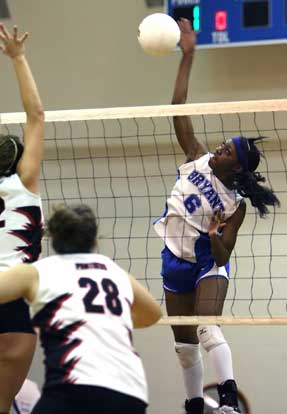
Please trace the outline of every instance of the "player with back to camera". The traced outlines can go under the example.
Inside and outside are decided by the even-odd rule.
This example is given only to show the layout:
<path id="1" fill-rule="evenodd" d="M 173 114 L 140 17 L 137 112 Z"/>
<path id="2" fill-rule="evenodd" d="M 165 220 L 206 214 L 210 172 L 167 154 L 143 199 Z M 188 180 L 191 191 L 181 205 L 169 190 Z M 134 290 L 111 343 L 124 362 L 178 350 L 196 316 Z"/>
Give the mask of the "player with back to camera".
<path id="1" fill-rule="evenodd" d="M 95 217 L 91 209 L 84 205 L 58 207 L 48 221 L 47 226 L 56 255 L 42 259 L 32 264 L 19 264 L 0 275 L 0 303 L 11 301 L 23 296 L 29 304 L 34 325 L 39 328 L 41 341 L 45 356 L 46 375 L 42 396 L 31 413 L 36 414 L 78 414 L 84 410 L 86 413 L 117 414 L 142 414 L 146 412 L 147 398 L 147 385 L 141 361 L 132 344 L 132 329 L 149 326 L 157 322 L 161 315 L 160 307 L 144 287 L 109 258 L 92 252 L 96 246 L 97 226 Z"/>
<path id="2" fill-rule="evenodd" d="M 265 180 L 260 173 L 255 172 L 260 162 L 260 153 L 255 144 L 260 138 L 235 137 L 219 145 L 214 154 L 209 153 L 195 137 L 190 116 L 175 116 L 173 120 L 178 141 L 186 156 L 186 163 L 179 167 L 178 178 L 167 203 L 165 214 L 155 222 L 155 230 L 165 243 L 165 247 L 162 252 L 162 274 L 168 315 L 221 315 L 227 291 L 229 278 L 229 259 L 235 244 L 238 231 L 244 219 L 246 211 L 246 204 L 243 198 L 248 198 L 263 218 L 268 212 L 267 206 L 280 205 L 272 190 L 258 183 Z M 203 392 L 203 367 L 199 344 L 206 350 L 214 367 L 217 380 L 220 406 L 217 413 L 238 413 L 237 387 L 234 378 L 231 351 L 219 326 L 214 326 L 172 326 L 175 339 L 175 349 L 182 368 L 187 398 L 185 402 L 186 413 L 195 414 L 202 414 L 204 409 Z M 179 24 L 181 31 L 180 47 L 183 53 L 177 75 L 172 104 L 185 104 L 187 96 L 189 77 L 195 50 L 195 35 L 188 20 L 180 19 Z"/>
<path id="3" fill-rule="evenodd" d="M 0 272 L 18 263 L 36 261 L 41 251 L 42 224 L 41 201 L 39 194 L 39 180 L 43 149 L 44 121 L 44 114 L 42 105 L 34 79 L 25 56 L 24 43 L 29 33 L 19 37 L 16 25 L 11 35 L 4 25 L 0 23 L 0 36 L 1 50 L 10 58 L 16 74 L 23 106 L 26 113 L 26 123 L 24 129 L 24 146 L 18 137 L 11 135 L 0 135 Z M 8 413 L 12 403 L 13 399 L 20 389 L 29 369 L 35 348 L 36 338 L 30 320 L 28 307 L 23 300 L 19 300 L 0 306 L 0 414 Z"/>

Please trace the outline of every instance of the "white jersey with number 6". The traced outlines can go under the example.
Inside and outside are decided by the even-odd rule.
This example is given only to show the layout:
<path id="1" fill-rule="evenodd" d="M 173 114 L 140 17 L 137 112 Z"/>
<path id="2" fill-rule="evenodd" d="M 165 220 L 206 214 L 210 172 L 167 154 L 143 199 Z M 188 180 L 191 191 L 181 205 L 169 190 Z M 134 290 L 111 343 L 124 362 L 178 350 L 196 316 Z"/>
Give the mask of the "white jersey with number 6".
<path id="1" fill-rule="evenodd" d="M 233 215 L 239 205 L 242 198 L 236 191 L 228 189 L 214 174 L 209 165 L 209 161 L 212 154 L 208 153 L 198 159 L 184 164 L 179 167 L 177 180 L 174 186 L 170 197 L 168 198 L 164 215 L 154 222 L 154 227 L 156 232 L 164 241 L 167 247 L 178 257 L 191 262 L 197 262 L 198 256 L 202 255 L 203 246 L 200 240 L 208 238 L 208 231 L 212 216 L 217 209 L 223 212 L 226 220 Z"/>
<path id="2" fill-rule="evenodd" d="M 40 196 L 32 193 L 24 186 L 17 174 L 14 174 L 8 177 L 1 177 L 0 180 L 0 272 L 14 265 L 23 262 L 32 262 L 37 260 L 41 251 L 42 223 L 42 217 L 41 200 Z"/>
<path id="3" fill-rule="evenodd" d="M 132 342 L 132 331 L 131 306 L 134 299 L 132 287 L 127 273 L 109 258 L 92 252 L 91 254 L 77 254 L 57 255 L 43 259 L 33 264 L 37 268 L 39 275 L 39 288 L 34 301 L 30 306 L 34 324 L 40 328 L 41 343 L 45 354 L 46 376 L 45 388 L 61 384 L 75 384 L 100 386 L 120 392 L 147 401 L 147 388 L 145 376 L 141 360 L 134 350 Z"/>

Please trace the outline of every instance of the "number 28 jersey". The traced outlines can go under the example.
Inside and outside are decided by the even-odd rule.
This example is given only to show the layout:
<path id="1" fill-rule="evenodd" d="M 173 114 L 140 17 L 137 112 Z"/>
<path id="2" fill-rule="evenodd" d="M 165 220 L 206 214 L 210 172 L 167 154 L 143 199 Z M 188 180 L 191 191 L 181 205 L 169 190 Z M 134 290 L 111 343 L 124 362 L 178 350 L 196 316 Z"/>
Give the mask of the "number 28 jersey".
<path id="1" fill-rule="evenodd" d="M 40 196 L 29 191 L 23 184 L 16 173 L 8 177 L 0 177 L 0 271 L 5 270 L 6 268 L 22 262 L 32 262 L 37 260 L 41 252 L 42 222 L 43 217 L 41 200 Z"/>
<path id="2" fill-rule="evenodd" d="M 210 255 L 208 231 L 211 219 L 215 211 L 219 209 L 224 213 L 226 219 L 232 216 L 238 207 L 242 197 L 236 192 L 227 188 L 214 174 L 209 165 L 209 160 L 213 155 L 208 153 L 198 159 L 184 164 L 179 167 L 177 180 L 169 197 L 166 204 L 166 209 L 162 217 L 153 222 L 155 230 L 164 241 L 166 246 L 178 257 L 194 263 L 198 262 L 204 254 L 202 250 L 206 249 Z"/>
<path id="3" fill-rule="evenodd" d="M 105 387 L 140 399 L 147 402 L 147 388 L 145 376 L 142 364 L 132 345 L 132 330 L 131 307 L 134 297 L 128 274 L 109 258 L 102 255 L 92 253 L 90 254 L 77 254 L 57 255 L 46 258 L 32 264 L 37 268 L 39 276 L 39 287 L 34 302 L 30 304 L 30 312 L 35 326 L 40 328 L 40 337 L 45 356 L 46 375 L 45 388 L 62 384 L 76 384 Z"/>

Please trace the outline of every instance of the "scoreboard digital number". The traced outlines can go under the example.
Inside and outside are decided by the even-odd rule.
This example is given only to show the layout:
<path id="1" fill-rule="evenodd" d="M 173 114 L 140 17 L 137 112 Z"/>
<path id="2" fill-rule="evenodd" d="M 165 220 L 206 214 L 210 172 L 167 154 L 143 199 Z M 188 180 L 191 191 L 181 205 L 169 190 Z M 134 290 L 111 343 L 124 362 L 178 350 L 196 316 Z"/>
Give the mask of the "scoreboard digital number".
<path id="1" fill-rule="evenodd" d="M 197 45 L 200 47 L 224 47 L 279 43 L 287 43 L 287 0 L 166 0 L 166 12 L 176 20 L 183 16 L 191 21 L 193 29 L 198 32 L 197 39 Z"/>

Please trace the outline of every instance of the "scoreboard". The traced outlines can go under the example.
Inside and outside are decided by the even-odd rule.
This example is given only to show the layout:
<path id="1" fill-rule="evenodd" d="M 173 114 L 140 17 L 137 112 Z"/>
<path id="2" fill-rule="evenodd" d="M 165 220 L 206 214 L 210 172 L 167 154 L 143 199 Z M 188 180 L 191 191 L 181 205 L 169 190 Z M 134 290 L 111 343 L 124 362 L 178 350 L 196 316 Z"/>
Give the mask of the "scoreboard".
<path id="1" fill-rule="evenodd" d="M 191 21 L 193 29 L 198 32 L 197 39 L 197 45 L 200 47 L 222 47 L 243 46 L 263 44 L 287 43 L 287 0 L 166 0 L 166 12 L 176 20 L 181 17 L 185 17 Z"/>

